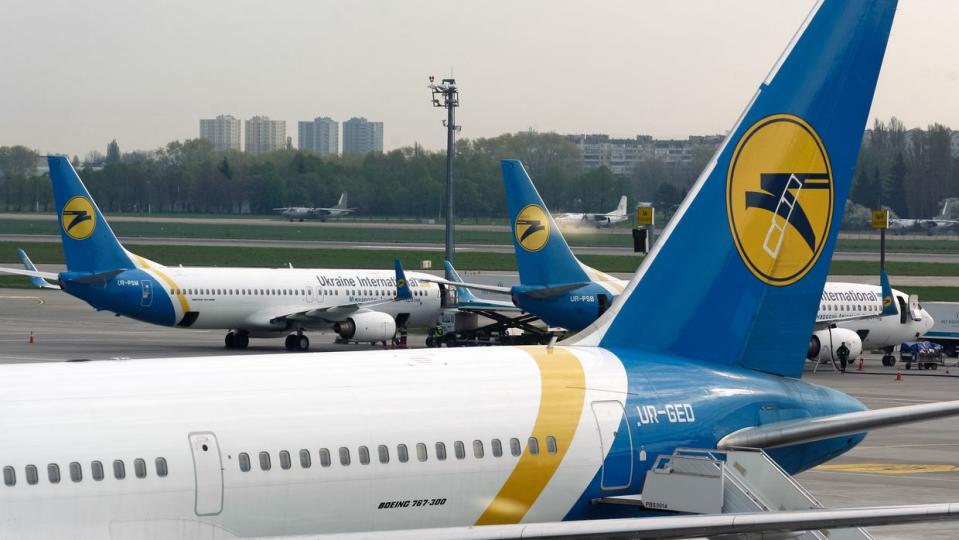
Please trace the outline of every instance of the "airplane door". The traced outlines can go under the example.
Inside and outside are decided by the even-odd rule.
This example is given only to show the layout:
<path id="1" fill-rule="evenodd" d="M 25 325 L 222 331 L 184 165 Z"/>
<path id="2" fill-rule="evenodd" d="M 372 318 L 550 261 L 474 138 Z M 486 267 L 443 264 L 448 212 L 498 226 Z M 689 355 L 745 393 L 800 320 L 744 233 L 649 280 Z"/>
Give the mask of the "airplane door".
<path id="1" fill-rule="evenodd" d="M 632 458 L 632 442 L 629 426 L 623 405 L 618 401 L 595 401 L 591 405 L 597 424 L 601 445 L 602 470 L 601 475 L 601 489 L 606 490 L 614 490 L 627 488 L 631 484 L 633 463 Z"/>
<path id="2" fill-rule="evenodd" d="M 310 285 L 305 288 L 306 292 L 306 300 L 309 304 L 314 302 L 313 289 Z"/>
<path id="3" fill-rule="evenodd" d="M 141 294 L 141 307 L 149 307 L 152 305 L 153 293 L 152 280 L 143 279 L 141 282 L 142 291 Z"/>
<path id="4" fill-rule="evenodd" d="M 908 296 L 908 302 L 909 312 L 913 321 L 921 321 L 922 319 L 920 308 L 919 304 L 918 295 L 913 294 Z"/>
<path id="5" fill-rule="evenodd" d="M 220 452 L 215 435 L 211 432 L 198 432 L 189 434 L 189 438 L 195 470 L 195 512 L 198 516 L 215 515 L 222 511 L 223 489 L 223 476 Z"/>

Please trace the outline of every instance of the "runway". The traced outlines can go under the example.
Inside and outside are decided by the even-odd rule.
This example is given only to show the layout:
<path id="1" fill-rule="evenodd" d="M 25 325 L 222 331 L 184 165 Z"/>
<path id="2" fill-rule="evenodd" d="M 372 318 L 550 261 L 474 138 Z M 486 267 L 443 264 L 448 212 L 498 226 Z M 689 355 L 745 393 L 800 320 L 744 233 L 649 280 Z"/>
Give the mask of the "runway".
<path id="1" fill-rule="evenodd" d="M 81 301 L 58 291 L 10 289 L 0 289 L 0 363 L 76 360 L 81 359 L 127 361 L 144 358 L 222 355 L 227 353 L 222 344 L 224 332 L 185 330 L 158 327 L 95 311 Z M 878 505 L 959 502 L 959 419 L 946 419 L 874 432 L 854 450 L 830 463 L 830 468 L 815 469 L 799 475 L 798 480 L 826 506 L 843 507 Z M 920 376 L 915 370 L 905 374 L 902 381 L 895 382 L 895 369 L 882 367 L 878 357 L 869 357 L 865 363 L 866 372 L 851 371 L 843 376 L 824 365 L 815 375 L 807 368 L 806 380 L 850 393 L 872 408 L 955 399 L 959 385 L 959 368 L 952 368 L 949 377 L 941 369 L 932 376 Z M 956 535 L 956 523 L 933 523 L 898 527 L 875 528 L 871 530 L 876 539 L 927 540 L 953 539 Z M 333 345 L 333 335 L 310 334 L 313 351 L 369 350 L 374 347 Z M 228 354 L 286 353 L 281 340 L 253 340 L 249 349 Z M 422 347 L 422 337 L 412 336 L 411 344 Z M 504 275 L 488 274 L 488 278 L 495 279 Z M 30 331 L 34 336 L 34 343 L 29 343 Z"/>
<path id="2" fill-rule="evenodd" d="M 327 249 L 348 250 L 384 250 L 444 252 L 444 245 L 439 243 L 391 243 L 387 245 L 371 241 L 366 242 L 275 240 L 196 238 L 149 237 L 120 237 L 120 241 L 125 245 L 164 245 L 187 246 L 225 247 L 287 248 L 309 250 Z M 959 263 L 959 254 L 919 253 L 886 253 L 886 260 L 895 262 Z M 578 255 L 612 255 L 625 256 L 636 255 L 630 247 L 609 247 L 571 246 L 572 251 Z M 471 244 L 457 243 L 456 252 L 514 253 L 514 246 L 507 244 Z M 61 243 L 61 238 L 56 235 L 38 235 L 0 234 L 0 242 L 21 242 Z M 878 253 L 836 251 L 833 260 L 856 261 L 878 261 Z"/>

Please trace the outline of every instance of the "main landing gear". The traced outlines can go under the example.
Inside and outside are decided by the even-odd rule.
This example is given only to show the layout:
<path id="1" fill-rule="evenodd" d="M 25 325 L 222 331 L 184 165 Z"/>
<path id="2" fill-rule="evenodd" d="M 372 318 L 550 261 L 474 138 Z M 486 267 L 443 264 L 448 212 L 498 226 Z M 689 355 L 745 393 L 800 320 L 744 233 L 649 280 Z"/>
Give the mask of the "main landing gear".
<path id="1" fill-rule="evenodd" d="M 249 334 L 244 331 L 229 331 L 225 337 L 225 347 L 229 349 L 245 349 L 249 344 Z"/>
<path id="2" fill-rule="evenodd" d="M 300 331 L 295 334 L 291 334 L 286 337 L 285 344 L 286 350 L 292 352 L 305 352 L 309 350 L 309 339 Z"/>

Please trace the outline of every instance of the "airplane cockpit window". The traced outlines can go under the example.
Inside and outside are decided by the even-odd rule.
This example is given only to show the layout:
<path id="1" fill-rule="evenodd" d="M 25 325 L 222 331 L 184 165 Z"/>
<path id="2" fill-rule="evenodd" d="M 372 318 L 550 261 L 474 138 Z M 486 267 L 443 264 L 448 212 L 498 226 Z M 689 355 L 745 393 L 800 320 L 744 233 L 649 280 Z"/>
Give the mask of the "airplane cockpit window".
<path id="1" fill-rule="evenodd" d="M 446 460 L 447 456 L 446 445 L 442 442 L 437 442 L 435 445 L 435 454 L 437 459 L 441 461 Z"/>
<path id="2" fill-rule="evenodd" d="M 27 465 L 25 468 L 25 472 L 26 480 L 29 485 L 36 485 L 39 479 L 37 467 L 34 465 Z"/>
<path id="3" fill-rule="evenodd" d="M 260 469 L 264 471 L 269 471 L 271 468 L 271 460 L 270 455 L 267 451 L 262 451 L 258 454 Z"/>
<path id="4" fill-rule="evenodd" d="M 3 474 L 4 484 L 7 486 L 14 486 L 16 483 L 16 476 L 15 469 L 11 466 L 5 466 L 3 469 Z"/>
<path id="5" fill-rule="evenodd" d="M 238 455 L 238 461 L 241 472 L 250 472 L 251 466 L 249 454 L 243 452 Z"/>
<path id="6" fill-rule="evenodd" d="M 310 450 L 302 449 L 299 452 L 299 456 L 301 468 L 306 469 L 311 467 L 311 455 L 309 451 Z"/>
<path id="7" fill-rule="evenodd" d="M 465 459 L 465 444 L 461 441 L 454 441 L 454 454 L 457 459 Z"/>
<path id="8" fill-rule="evenodd" d="M 121 460 L 113 460 L 113 467 L 114 477 L 119 480 L 125 478 L 125 463 Z"/>
<path id="9" fill-rule="evenodd" d="M 409 458 L 407 445 L 403 444 L 398 444 L 397 447 L 397 452 L 398 460 L 402 463 L 406 463 Z"/>
<path id="10" fill-rule="evenodd" d="M 510 438 L 510 451 L 513 456 L 519 456 L 521 453 L 521 444 L 518 438 Z"/>
<path id="11" fill-rule="evenodd" d="M 492 439 L 491 444 L 492 455 L 495 457 L 500 457 L 503 455 L 502 442 L 498 439 Z"/>
<path id="12" fill-rule="evenodd" d="M 136 458 L 134 461 L 134 468 L 135 476 L 141 479 L 146 477 L 147 470 L 145 460 L 141 458 Z"/>
<path id="13" fill-rule="evenodd" d="M 70 477 L 72 482 L 80 482 L 82 479 L 82 468 L 80 463 L 76 462 L 71 462 L 69 465 L 69 471 Z"/>
<path id="14" fill-rule="evenodd" d="M 61 478 L 59 466 L 55 463 L 50 463 L 47 468 L 48 474 L 48 478 L 51 484 L 55 484 L 59 483 Z"/>
<path id="15" fill-rule="evenodd" d="M 94 481 L 102 481 L 104 477 L 104 471 L 102 462 L 95 460 L 91 462 L 91 475 Z"/>
<path id="16" fill-rule="evenodd" d="M 290 453 L 285 450 L 279 451 L 279 457 L 281 469 L 285 470 L 289 470 L 292 466 Z"/>
<path id="17" fill-rule="evenodd" d="M 166 477 L 168 473 L 168 468 L 167 463 L 165 458 L 161 457 L 157 457 L 155 460 L 155 465 L 156 473 L 158 477 Z"/>

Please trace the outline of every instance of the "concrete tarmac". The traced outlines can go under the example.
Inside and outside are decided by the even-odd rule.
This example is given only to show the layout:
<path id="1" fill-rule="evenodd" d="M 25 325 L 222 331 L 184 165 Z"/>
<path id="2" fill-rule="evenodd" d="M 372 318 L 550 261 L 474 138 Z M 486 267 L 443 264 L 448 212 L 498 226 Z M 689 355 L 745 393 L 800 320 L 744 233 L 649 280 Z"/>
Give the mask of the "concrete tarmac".
<path id="1" fill-rule="evenodd" d="M 126 246 L 143 245 L 171 245 L 180 246 L 286 248 L 309 250 L 324 249 L 365 250 L 389 250 L 444 252 L 444 244 L 425 242 L 384 244 L 375 242 L 375 237 L 368 242 L 273 240 L 202 238 L 147 237 L 120 237 L 120 241 Z M 886 257 L 887 261 L 904 262 L 959 263 L 959 254 L 939 253 L 887 253 Z M 630 247 L 615 247 L 571 246 L 576 255 L 615 255 L 626 256 L 635 254 Z M 514 253 L 514 246 L 507 244 L 477 244 L 457 243 L 456 252 Z M 40 235 L 0 234 L 0 242 L 24 242 L 59 243 L 62 239 L 57 235 Z M 879 254 L 875 253 L 837 251 L 832 258 L 836 260 L 861 261 L 878 261 Z"/>
<path id="2" fill-rule="evenodd" d="M 58 291 L 11 289 L 0 289 L 0 363 L 59 361 L 71 359 L 117 359 L 121 361 L 145 358 L 219 355 L 229 353 L 223 346 L 224 331 L 183 330 L 158 327 L 95 311 L 83 302 Z M 953 418 L 876 431 L 852 451 L 822 467 L 800 474 L 797 480 L 827 507 L 848 507 L 949 502 L 959 502 L 959 419 Z M 929 371 L 903 371 L 903 381 L 895 381 L 895 368 L 884 368 L 876 355 L 865 360 L 863 372 L 856 371 L 855 363 L 844 376 L 835 372 L 831 366 L 821 366 L 815 375 L 808 364 L 804 380 L 844 391 L 856 397 L 872 408 L 957 399 L 959 392 L 959 367 Z M 944 540 L 959 537 L 959 525 L 955 522 L 873 528 L 870 532 L 879 540 Z M 333 344 L 333 334 L 310 333 L 313 351 L 374 349 L 378 347 Z M 246 351 L 228 351 L 233 354 L 285 353 L 282 340 L 254 339 Z M 422 336 L 412 336 L 411 344 L 422 347 Z M 34 336 L 34 343 L 29 343 L 30 331 Z"/>

